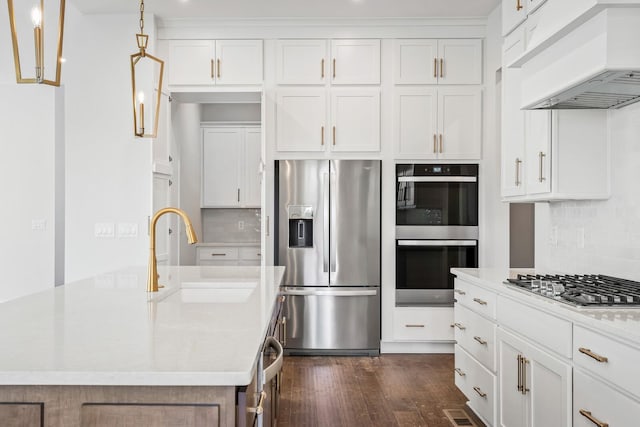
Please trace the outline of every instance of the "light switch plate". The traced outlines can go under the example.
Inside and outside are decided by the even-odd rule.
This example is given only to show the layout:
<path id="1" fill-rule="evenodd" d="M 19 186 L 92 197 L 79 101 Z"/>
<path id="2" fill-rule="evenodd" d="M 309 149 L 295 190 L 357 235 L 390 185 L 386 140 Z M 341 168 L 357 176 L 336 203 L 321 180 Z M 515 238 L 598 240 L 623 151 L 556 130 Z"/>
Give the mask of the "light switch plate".
<path id="1" fill-rule="evenodd" d="M 138 225 L 135 223 L 118 223 L 117 228 L 118 238 L 134 238 L 138 237 Z"/>
<path id="2" fill-rule="evenodd" d="M 94 233 L 95 237 L 102 238 L 113 238 L 115 235 L 115 228 L 114 223 L 95 223 L 94 228 Z"/>
<path id="3" fill-rule="evenodd" d="M 32 219 L 31 224 L 31 229 L 34 231 L 45 231 L 46 229 L 46 220 L 42 219 Z"/>

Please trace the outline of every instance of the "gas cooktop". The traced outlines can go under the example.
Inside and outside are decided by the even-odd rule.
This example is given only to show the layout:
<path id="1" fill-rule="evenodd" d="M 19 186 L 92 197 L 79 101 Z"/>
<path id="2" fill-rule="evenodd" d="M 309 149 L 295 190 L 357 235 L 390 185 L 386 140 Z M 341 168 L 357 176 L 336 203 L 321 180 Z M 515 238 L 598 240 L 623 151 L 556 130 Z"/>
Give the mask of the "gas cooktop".
<path id="1" fill-rule="evenodd" d="M 617 278 L 604 275 L 542 275 L 518 274 L 516 279 L 507 279 L 506 284 L 512 285 L 530 292 L 579 307 L 598 308 L 640 308 L 640 282 Z"/>

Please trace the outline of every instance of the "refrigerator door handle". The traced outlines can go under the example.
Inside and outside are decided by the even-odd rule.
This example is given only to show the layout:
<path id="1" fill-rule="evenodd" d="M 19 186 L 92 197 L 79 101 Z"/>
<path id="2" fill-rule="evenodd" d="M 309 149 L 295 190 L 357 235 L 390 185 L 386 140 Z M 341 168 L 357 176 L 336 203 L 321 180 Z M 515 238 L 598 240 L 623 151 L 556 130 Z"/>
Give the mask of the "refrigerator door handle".
<path id="1" fill-rule="evenodd" d="M 329 239 L 330 245 L 330 273 L 336 273 L 337 247 L 336 243 L 337 241 L 335 234 L 335 229 L 337 226 L 337 220 L 336 203 L 329 203 L 331 211 L 330 228 L 330 235 Z M 336 174 L 331 172 L 330 177 L 330 197 L 335 197 L 337 193 L 336 192 Z M 330 283 L 334 281 L 331 279 Z"/>
<path id="2" fill-rule="evenodd" d="M 284 295 L 299 296 L 333 296 L 337 297 L 358 296 L 373 296 L 377 295 L 378 291 L 377 289 L 373 289 L 353 290 L 342 289 L 334 290 L 334 288 L 330 289 L 315 290 L 284 288 L 282 292 Z"/>
<path id="3" fill-rule="evenodd" d="M 328 177 L 329 179 L 328 173 L 323 173 L 322 178 L 322 187 L 323 209 L 323 272 L 329 272 L 329 204 L 329 193 L 328 195 L 329 188 Z"/>

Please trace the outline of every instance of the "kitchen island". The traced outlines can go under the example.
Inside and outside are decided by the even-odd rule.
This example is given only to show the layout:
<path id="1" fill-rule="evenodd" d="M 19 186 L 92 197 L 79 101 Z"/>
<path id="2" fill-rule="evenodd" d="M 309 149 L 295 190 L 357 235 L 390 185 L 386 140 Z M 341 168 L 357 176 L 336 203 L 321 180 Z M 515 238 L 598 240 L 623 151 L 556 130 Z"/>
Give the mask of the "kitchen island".
<path id="1" fill-rule="evenodd" d="M 166 286 L 156 293 L 146 293 L 146 268 L 132 268 L 80 281 L 15 300 L 0 304 L 0 420 L 17 425 L 61 426 L 135 425 L 235 425 L 237 388 L 255 382 L 257 366 L 266 334 L 272 324 L 284 267 L 159 267 L 160 283 Z"/>

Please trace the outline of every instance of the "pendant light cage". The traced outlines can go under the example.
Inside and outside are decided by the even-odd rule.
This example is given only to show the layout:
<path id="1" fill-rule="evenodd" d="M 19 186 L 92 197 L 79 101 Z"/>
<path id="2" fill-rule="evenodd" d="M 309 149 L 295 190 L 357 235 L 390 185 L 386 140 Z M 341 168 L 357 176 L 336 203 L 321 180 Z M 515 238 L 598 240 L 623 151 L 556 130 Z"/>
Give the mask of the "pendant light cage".
<path id="1" fill-rule="evenodd" d="M 45 65 L 45 45 L 49 46 L 45 32 L 45 17 L 47 9 L 45 9 L 45 0 L 40 0 L 31 10 L 31 22 L 33 26 L 33 41 L 35 56 L 35 70 L 34 77 L 23 77 L 20 54 L 20 46 L 29 43 L 25 40 L 30 37 L 20 37 L 24 34 L 26 36 L 26 32 L 23 32 L 21 24 L 23 20 L 22 13 L 28 13 L 22 10 L 16 11 L 13 0 L 7 0 L 15 68 L 16 79 L 17 83 L 24 84 L 44 84 L 54 86 L 60 86 L 61 78 L 61 72 L 64 28 L 65 10 L 65 0 L 59 0 L 58 21 L 58 27 L 56 39 L 56 43 L 57 51 L 55 57 L 55 65 L 51 67 L 55 70 L 55 80 L 45 78 L 45 70 L 51 69 Z M 18 4 L 23 6 L 24 2 L 19 1 Z M 47 5 L 53 2 L 47 0 Z"/>
<path id="2" fill-rule="evenodd" d="M 136 40 L 138 51 L 130 56 L 132 87 L 132 99 L 133 113 L 134 135 L 137 137 L 145 137 L 156 138 L 159 120 L 164 68 L 164 61 L 146 52 L 148 45 L 149 36 L 144 33 L 144 0 L 140 0 L 140 32 L 136 34 Z M 153 87 L 152 99 L 153 121 L 151 125 L 147 126 L 149 115 L 145 116 L 145 103 L 146 97 L 143 91 L 139 90 L 143 85 L 139 82 L 144 79 L 140 77 L 141 73 L 147 72 L 151 69 L 158 69 L 158 80 L 157 87 Z"/>

